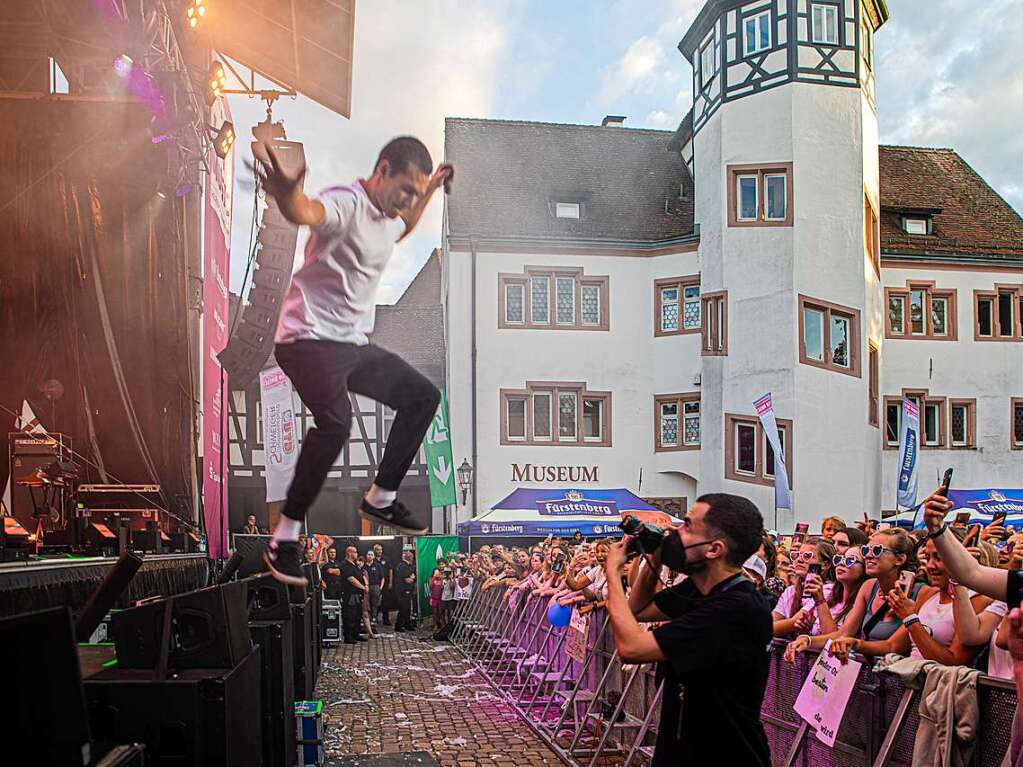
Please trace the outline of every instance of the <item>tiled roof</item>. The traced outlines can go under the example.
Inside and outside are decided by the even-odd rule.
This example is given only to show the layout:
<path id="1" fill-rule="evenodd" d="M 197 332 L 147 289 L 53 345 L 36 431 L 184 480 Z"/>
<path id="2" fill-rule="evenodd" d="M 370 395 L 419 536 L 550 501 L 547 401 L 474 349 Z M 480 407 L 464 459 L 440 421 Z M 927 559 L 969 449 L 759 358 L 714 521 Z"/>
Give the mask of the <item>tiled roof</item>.
<path id="1" fill-rule="evenodd" d="M 447 208 L 449 232 L 454 236 L 521 237 L 642 242 L 658 242 L 693 233 L 693 187 L 677 151 L 670 151 L 671 131 L 514 121 L 447 118 L 445 142 L 446 160 L 455 164 L 457 175 Z M 551 213 L 556 200 L 581 202 L 583 214 L 579 220 L 557 218 Z"/>
<path id="2" fill-rule="evenodd" d="M 880 146 L 879 151 L 881 207 L 881 242 L 883 251 L 915 254 L 992 256 L 1013 259 L 1023 259 L 1023 218 L 978 175 L 954 150 L 890 146 Z M 908 236 L 901 227 L 899 210 L 934 210 L 932 236 Z"/>

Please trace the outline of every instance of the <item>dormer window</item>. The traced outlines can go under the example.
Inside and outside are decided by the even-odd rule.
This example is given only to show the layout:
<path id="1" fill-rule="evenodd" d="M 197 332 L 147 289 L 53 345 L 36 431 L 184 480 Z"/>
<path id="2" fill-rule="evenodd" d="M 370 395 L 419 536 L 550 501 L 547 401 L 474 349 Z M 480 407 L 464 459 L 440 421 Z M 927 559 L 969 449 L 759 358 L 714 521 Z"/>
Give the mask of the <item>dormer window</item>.
<path id="1" fill-rule="evenodd" d="M 925 217 L 903 217 L 903 227 L 905 232 L 910 235 L 926 235 L 930 233 L 930 219 Z"/>
<path id="2" fill-rule="evenodd" d="M 581 212 L 581 205 L 577 202 L 555 202 L 555 217 L 561 219 L 579 219 Z"/>

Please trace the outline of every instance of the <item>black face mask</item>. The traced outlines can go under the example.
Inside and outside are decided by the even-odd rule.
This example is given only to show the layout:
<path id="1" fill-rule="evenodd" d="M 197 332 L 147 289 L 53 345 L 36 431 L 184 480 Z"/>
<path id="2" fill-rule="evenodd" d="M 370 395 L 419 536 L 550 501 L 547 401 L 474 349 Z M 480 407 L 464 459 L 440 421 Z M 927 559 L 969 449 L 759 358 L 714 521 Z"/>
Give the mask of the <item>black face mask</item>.
<path id="1" fill-rule="evenodd" d="M 695 559 L 690 559 L 687 554 L 687 549 L 708 544 L 714 541 L 709 540 L 687 545 L 683 544 L 680 535 L 676 532 L 665 535 L 661 545 L 661 562 L 670 569 L 688 575 L 693 575 L 703 570 L 707 567 L 706 557 Z"/>

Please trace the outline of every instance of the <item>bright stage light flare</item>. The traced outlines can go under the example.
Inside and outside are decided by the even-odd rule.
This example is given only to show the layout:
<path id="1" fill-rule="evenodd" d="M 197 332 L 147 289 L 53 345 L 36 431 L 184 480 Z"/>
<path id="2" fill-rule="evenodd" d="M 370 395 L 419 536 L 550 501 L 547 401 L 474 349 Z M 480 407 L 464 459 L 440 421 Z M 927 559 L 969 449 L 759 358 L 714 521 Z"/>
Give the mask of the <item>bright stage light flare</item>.
<path id="1" fill-rule="evenodd" d="M 205 98 L 207 105 L 211 106 L 222 95 L 227 82 L 227 78 L 223 64 L 219 61 L 215 61 L 211 64 L 207 80 L 207 85 Z"/>
<path id="2" fill-rule="evenodd" d="M 186 8 L 186 18 L 190 27 L 196 29 L 201 18 L 206 15 L 207 7 L 203 0 L 195 0 Z"/>
<path id="3" fill-rule="evenodd" d="M 225 121 L 214 138 L 213 143 L 215 152 L 220 159 L 225 159 L 235 141 L 235 133 L 233 128 L 233 124 L 229 121 Z"/>

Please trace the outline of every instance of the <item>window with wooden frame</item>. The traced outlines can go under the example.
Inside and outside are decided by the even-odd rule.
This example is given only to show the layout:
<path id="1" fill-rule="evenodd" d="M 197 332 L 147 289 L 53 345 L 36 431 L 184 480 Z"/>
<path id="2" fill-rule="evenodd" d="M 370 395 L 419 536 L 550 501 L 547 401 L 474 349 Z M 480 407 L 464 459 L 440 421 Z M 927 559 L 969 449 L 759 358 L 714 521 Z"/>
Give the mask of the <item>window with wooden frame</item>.
<path id="1" fill-rule="evenodd" d="M 799 294 L 799 357 L 801 363 L 857 377 L 861 376 L 860 355 L 860 314 L 857 310 Z"/>
<path id="2" fill-rule="evenodd" d="M 864 239 L 866 256 L 870 261 L 876 276 L 880 277 L 880 243 L 879 220 L 868 195 L 864 194 Z"/>
<path id="3" fill-rule="evenodd" d="M 880 427 L 879 381 L 879 349 L 872 341 L 868 340 L 868 425 L 876 427 Z"/>
<path id="4" fill-rule="evenodd" d="M 605 276 L 585 275 L 582 268 L 557 268 L 527 267 L 522 274 L 498 274 L 498 327 L 502 329 L 524 328 L 533 329 L 589 330 L 609 331 L 609 278 Z"/>
<path id="5" fill-rule="evenodd" d="M 716 74 L 717 66 L 717 57 L 716 40 L 712 31 L 700 48 L 700 70 L 701 84 L 704 88 L 709 84 Z"/>
<path id="6" fill-rule="evenodd" d="M 654 426 L 655 452 L 662 452 L 699 449 L 701 431 L 700 392 L 658 395 L 655 398 L 655 422 Z"/>
<path id="7" fill-rule="evenodd" d="M 948 417 L 949 421 L 948 440 L 948 447 L 952 449 L 974 449 L 976 445 L 976 399 L 970 398 L 948 398 Z"/>
<path id="8" fill-rule="evenodd" d="M 728 227 L 765 226 L 792 226 L 793 208 L 793 164 L 789 162 L 769 165 L 728 165 L 726 171 L 727 183 Z"/>
<path id="9" fill-rule="evenodd" d="M 525 444 L 530 445 L 588 446 L 611 447 L 611 392 L 590 392 L 582 382 L 527 382 L 526 388 L 519 390 L 501 390 L 501 445 Z"/>
<path id="10" fill-rule="evenodd" d="M 725 356 L 728 352 L 728 318 L 727 291 L 717 291 L 704 294 L 701 298 L 702 306 L 701 347 L 703 356 Z"/>
<path id="11" fill-rule="evenodd" d="M 1008 285 L 996 284 L 993 291 L 974 291 L 974 338 L 978 341 L 1006 341 L 1013 342 L 1023 341 L 1023 285 Z"/>
<path id="12" fill-rule="evenodd" d="M 775 470 L 774 452 L 757 417 L 733 414 L 725 414 L 725 475 L 727 479 L 765 485 L 773 485 Z M 792 421 L 787 419 L 777 419 L 780 441 L 784 451 L 790 487 L 793 483 L 792 454 Z"/>
<path id="13" fill-rule="evenodd" d="M 1010 445 L 1012 450 L 1023 450 L 1023 398 L 1011 398 L 1010 421 Z"/>
<path id="14" fill-rule="evenodd" d="M 904 288 L 885 288 L 886 311 L 885 320 L 885 330 L 886 338 L 898 339 L 939 340 L 953 341 L 958 340 L 957 306 L 957 291 L 953 289 L 938 289 L 933 281 L 919 281 L 909 280 Z"/>
<path id="15" fill-rule="evenodd" d="M 930 395 L 927 390 L 904 390 L 903 395 L 920 408 L 920 449 L 972 449 L 976 447 L 976 400 L 969 398 L 949 398 Z M 884 400 L 885 423 L 884 444 L 885 449 L 898 449 L 901 434 L 902 396 L 886 396 Z"/>
<path id="16" fill-rule="evenodd" d="M 681 335 L 700 333 L 701 323 L 700 278 L 698 274 L 681 277 L 657 279 L 654 286 L 654 322 L 655 336 Z"/>

